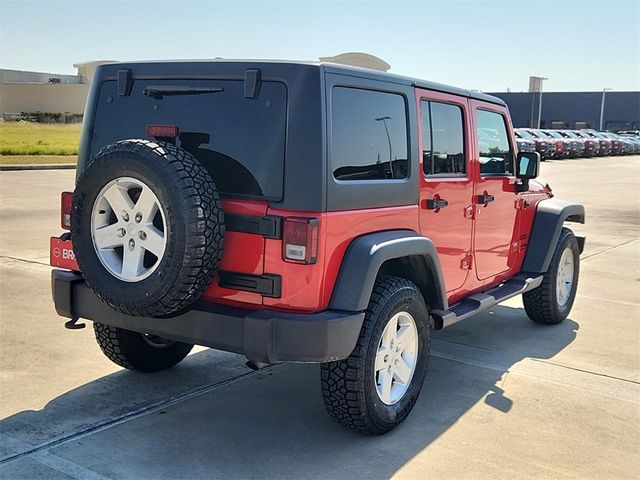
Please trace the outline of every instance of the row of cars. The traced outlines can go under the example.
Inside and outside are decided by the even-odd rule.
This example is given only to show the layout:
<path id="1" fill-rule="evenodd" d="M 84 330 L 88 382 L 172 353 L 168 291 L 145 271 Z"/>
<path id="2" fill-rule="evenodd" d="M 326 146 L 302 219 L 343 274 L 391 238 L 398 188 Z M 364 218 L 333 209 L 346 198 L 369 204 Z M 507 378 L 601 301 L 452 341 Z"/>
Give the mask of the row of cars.
<path id="1" fill-rule="evenodd" d="M 552 158 L 571 158 L 614 155 L 627 155 L 640 154 L 640 134 L 635 131 L 614 133 L 610 132 L 600 132 L 593 130 L 556 130 L 546 129 L 516 128 L 515 135 L 519 151 L 526 152 L 539 152 L 542 160 Z"/>

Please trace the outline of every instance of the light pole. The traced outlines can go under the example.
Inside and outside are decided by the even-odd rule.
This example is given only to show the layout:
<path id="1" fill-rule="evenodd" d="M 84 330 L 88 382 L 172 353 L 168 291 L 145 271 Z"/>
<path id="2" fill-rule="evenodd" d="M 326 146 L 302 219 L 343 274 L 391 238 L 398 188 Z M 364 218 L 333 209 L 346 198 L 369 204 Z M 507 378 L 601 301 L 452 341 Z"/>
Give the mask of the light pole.
<path id="1" fill-rule="evenodd" d="M 600 114 L 599 127 L 599 131 L 603 131 L 604 108 L 605 104 L 605 97 L 606 91 L 611 90 L 613 89 L 609 88 L 604 88 L 602 92 L 601 103 Z"/>
<path id="2" fill-rule="evenodd" d="M 542 102 L 542 91 L 543 81 L 549 79 L 545 77 L 539 77 L 540 79 L 540 86 L 538 108 L 537 125 L 537 129 L 540 129 L 541 123 Z"/>
<path id="3" fill-rule="evenodd" d="M 385 116 L 383 117 L 375 118 L 375 121 L 382 121 L 384 126 L 388 142 L 389 150 L 389 162 L 390 168 L 391 178 L 394 178 L 393 166 L 392 161 L 392 148 L 390 138 L 386 121 L 391 120 L 391 116 Z"/>

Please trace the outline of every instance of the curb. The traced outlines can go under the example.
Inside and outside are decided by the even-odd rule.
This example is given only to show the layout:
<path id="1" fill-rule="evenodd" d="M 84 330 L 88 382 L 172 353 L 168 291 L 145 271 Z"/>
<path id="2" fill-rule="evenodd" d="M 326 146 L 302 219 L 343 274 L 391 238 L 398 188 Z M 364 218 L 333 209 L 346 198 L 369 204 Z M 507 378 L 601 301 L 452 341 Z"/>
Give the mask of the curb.
<path id="1" fill-rule="evenodd" d="M 30 164 L 0 165 L 0 171 L 10 171 L 33 170 L 52 170 L 73 169 L 77 168 L 75 163 L 70 163 L 68 164 Z"/>

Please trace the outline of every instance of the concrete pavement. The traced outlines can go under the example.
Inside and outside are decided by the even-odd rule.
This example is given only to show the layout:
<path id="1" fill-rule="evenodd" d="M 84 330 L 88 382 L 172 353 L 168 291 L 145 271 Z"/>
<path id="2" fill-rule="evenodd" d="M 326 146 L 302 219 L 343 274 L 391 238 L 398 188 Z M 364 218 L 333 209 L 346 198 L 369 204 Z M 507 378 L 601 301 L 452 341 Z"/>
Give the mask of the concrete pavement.
<path id="1" fill-rule="evenodd" d="M 326 416 L 320 394 L 318 365 L 280 364 L 255 373 L 247 369 L 241 356 L 199 348 L 173 370 L 152 375 L 123 371 L 104 358 L 93 340 L 92 328 L 67 332 L 52 308 L 49 289 L 48 237 L 59 232 L 59 191 L 72 188 L 74 171 L 0 172 L 0 478 L 489 478 L 638 478 L 640 468 L 640 156 L 544 162 L 541 178 L 551 184 L 557 196 L 585 203 L 588 223 L 575 229 L 587 234 L 577 301 L 569 319 L 556 327 L 539 326 L 527 320 L 518 297 L 482 315 L 435 334 L 430 372 L 418 403 L 406 423 L 388 435 L 370 439 L 342 429 Z"/>

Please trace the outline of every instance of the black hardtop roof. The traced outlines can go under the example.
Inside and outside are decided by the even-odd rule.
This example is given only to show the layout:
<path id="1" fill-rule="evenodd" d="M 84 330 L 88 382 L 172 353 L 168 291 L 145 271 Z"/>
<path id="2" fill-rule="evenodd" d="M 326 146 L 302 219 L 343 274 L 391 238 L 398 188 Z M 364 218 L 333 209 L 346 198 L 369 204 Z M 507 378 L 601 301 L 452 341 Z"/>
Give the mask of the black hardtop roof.
<path id="1" fill-rule="evenodd" d="M 103 64 L 98 68 L 111 69 L 120 69 L 125 65 L 180 64 L 191 64 L 214 63 L 245 64 L 249 67 L 258 67 L 262 64 L 269 65 L 278 64 L 287 65 L 292 67 L 297 66 L 314 67 L 326 70 L 326 72 L 363 78 L 412 86 L 475 99 L 499 105 L 506 106 L 505 101 L 497 97 L 479 92 L 423 80 L 401 75 L 353 66 L 323 62 L 276 60 L 230 59 L 214 58 L 216 59 L 172 60 L 156 60 L 113 63 Z"/>

